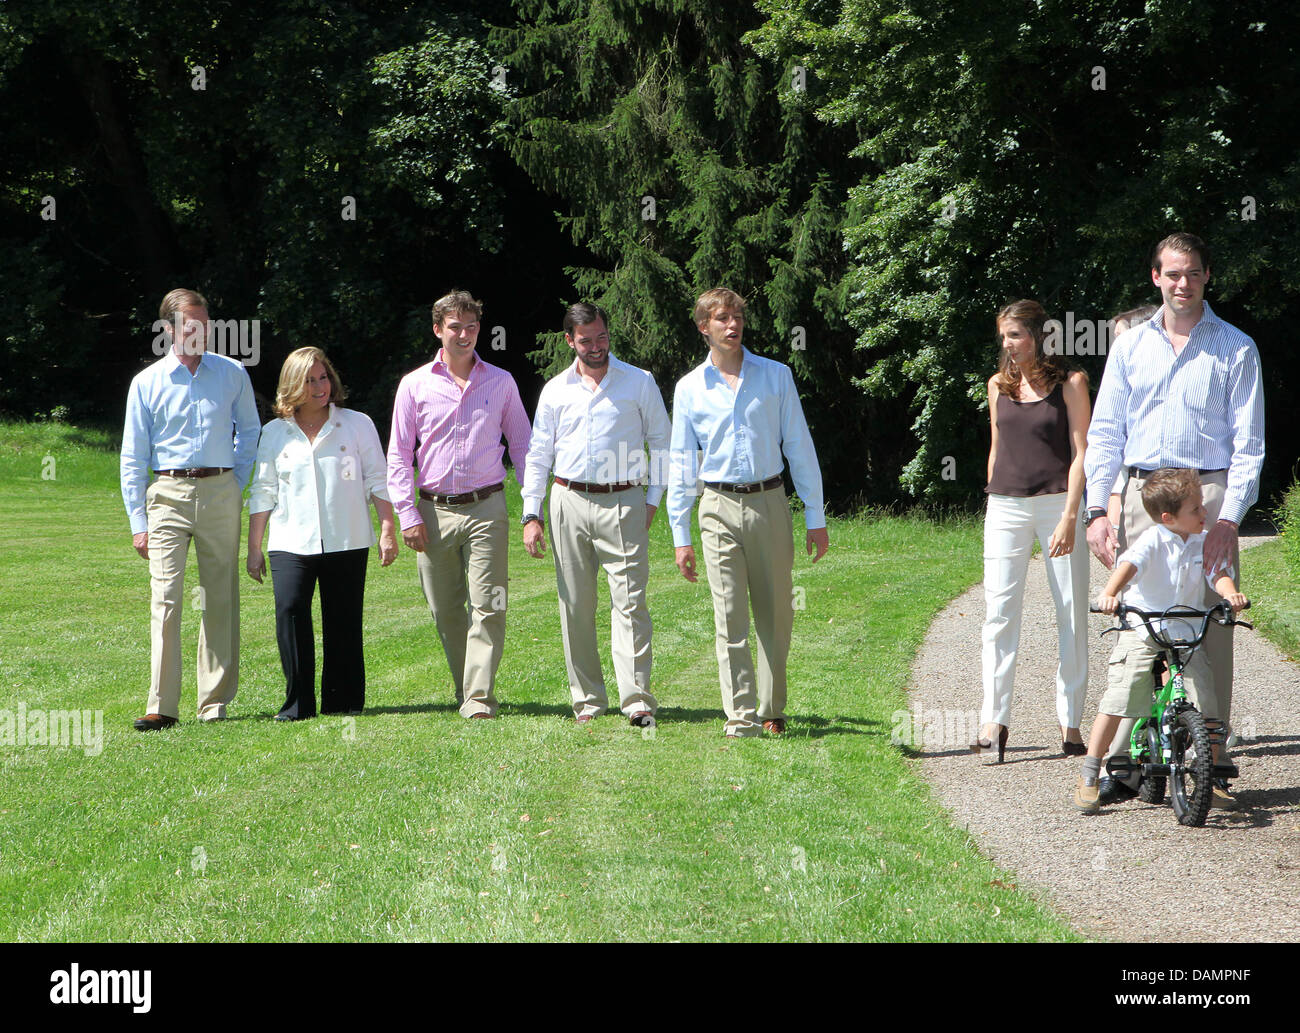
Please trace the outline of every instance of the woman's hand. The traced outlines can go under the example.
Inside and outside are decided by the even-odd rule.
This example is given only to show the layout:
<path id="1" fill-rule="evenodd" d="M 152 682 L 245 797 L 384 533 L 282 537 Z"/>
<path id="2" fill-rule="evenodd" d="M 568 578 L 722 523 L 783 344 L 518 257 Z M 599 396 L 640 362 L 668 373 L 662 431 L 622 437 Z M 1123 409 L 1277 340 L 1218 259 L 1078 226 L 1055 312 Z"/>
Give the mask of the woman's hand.
<path id="1" fill-rule="evenodd" d="M 395 561 L 398 553 L 398 549 L 395 530 L 391 524 L 382 527 L 379 542 L 379 550 L 382 567 L 387 567 Z"/>
<path id="2" fill-rule="evenodd" d="M 1049 556 L 1053 558 L 1070 554 L 1074 549 L 1077 519 L 1073 520 L 1063 516 L 1053 532 L 1049 540 Z"/>
<path id="3" fill-rule="evenodd" d="M 249 547 L 246 563 L 246 570 L 250 577 L 258 583 L 262 583 L 266 570 L 266 564 L 264 556 L 260 548 Z"/>

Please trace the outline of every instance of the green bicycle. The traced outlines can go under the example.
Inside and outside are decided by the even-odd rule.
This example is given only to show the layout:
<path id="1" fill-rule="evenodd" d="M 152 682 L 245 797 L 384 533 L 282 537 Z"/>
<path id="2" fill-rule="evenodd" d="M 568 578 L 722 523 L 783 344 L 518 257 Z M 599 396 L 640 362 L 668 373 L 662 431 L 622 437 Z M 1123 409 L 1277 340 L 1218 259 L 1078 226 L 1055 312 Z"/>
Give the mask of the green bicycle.
<path id="1" fill-rule="evenodd" d="M 1211 801 L 1214 777 L 1235 778 L 1240 774 L 1234 764 L 1213 762 L 1213 747 L 1225 741 L 1223 722 L 1205 718 L 1186 696 L 1182 670 L 1203 641 L 1211 620 L 1225 626 L 1239 626 L 1254 630 L 1251 624 L 1238 620 L 1226 600 L 1204 611 L 1178 605 L 1163 612 L 1145 611 L 1120 603 L 1114 615 L 1122 622 L 1128 614 L 1139 618 L 1162 655 L 1153 663 L 1153 703 L 1151 716 L 1137 720 L 1131 734 L 1129 757 L 1113 757 L 1107 761 L 1107 773 L 1114 778 L 1126 778 L 1136 773 L 1141 776 L 1138 798 L 1150 804 L 1162 804 L 1168 786 L 1175 816 L 1181 825 L 1199 827 L 1205 824 Z M 1200 617 L 1200 631 L 1192 637 L 1174 637 L 1174 627 L 1180 625 L 1192 631 Z M 1128 630 L 1127 624 L 1106 629 L 1101 635 Z M 1104 612 L 1094 605 L 1090 612 Z M 1167 669 L 1170 676 L 1166 682 L 1163 676 Z"/>

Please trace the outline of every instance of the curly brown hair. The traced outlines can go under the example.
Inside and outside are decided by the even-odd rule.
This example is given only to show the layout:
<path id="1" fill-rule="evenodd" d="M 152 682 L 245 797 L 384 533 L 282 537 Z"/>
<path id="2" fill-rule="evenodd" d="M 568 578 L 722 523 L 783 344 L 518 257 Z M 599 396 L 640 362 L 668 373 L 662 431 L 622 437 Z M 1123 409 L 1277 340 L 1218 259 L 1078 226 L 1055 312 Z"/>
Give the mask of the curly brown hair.
<path id="1" fill-rule="evenodd" d="M 998 391 L 1018 401 L 1023 376 L 1029 376 L 1031 380 L 1041 381 L 1048 391 L 1067 380 L 1073 369 L 1061 354 L 1045 354 L 1043 344 L 1046 334 L 1047 314 L 1041 304 L 1033 300 L 1023 299 L 1006 304 L 999 310 L 995 322 L 998 333 L 1004 320 L 1016 320 L 1029 332 L 1034 342 L 1034 358 L 1032 364 L 1026 371 L 1016 366 L 1006 349 L 1002 349 L 995 381 Z"/>

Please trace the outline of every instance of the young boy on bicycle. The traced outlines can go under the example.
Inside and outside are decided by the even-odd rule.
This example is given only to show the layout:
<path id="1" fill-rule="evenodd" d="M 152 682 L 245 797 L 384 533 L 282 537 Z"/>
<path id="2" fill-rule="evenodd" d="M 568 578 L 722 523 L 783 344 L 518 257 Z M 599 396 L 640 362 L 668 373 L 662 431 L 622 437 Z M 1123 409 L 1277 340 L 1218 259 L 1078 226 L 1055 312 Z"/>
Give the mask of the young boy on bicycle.
<path id="1" fill-rule="evenodd" d="M 1202 576 L 1238 613 L 1248 601 L 1237 589 L 1231 566 L 1205 573 L 1202 560 L 1206 512 L 1196 470 L 1165 468 L 1152 473 L 1142 486 L 1142 504 L 1155 523 L 1117 558 L 1113 572 L 1097 603 L 1102 612 L 1115 613 L 1123 591 L 1128 605 L 1144 610 L 1161 612 L 1178 605 L 1200 609 L 1203 597 Z M 1101 761 L 1121 721 L 1126 717 L 1148 717 L 1152 709 L 1152 664 L 1161 654 L 1144 629 L 1128 629 L 1119 632 L 1110 660 L 1108 687 L 1102 698 L 1073 800 L 1075 808 L 1089 814 L 1099 810 L 1098 785 Z M 1204 717 L 1213 719 L 1219 716 L 1208 663 L 1199 649 L 1191 654 L 1183 671 L 1185 689 Z M 1217 762 L 1220 748 L 1217 744 L 1212 748 Z"/>

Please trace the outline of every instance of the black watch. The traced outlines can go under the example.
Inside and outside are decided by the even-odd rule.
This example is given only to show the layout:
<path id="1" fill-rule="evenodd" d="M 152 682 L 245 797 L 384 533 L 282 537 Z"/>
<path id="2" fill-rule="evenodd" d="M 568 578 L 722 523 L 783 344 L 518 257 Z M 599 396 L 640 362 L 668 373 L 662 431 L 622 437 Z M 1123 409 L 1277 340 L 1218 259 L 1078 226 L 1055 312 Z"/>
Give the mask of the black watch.
<path id="1" fill-rule="evenodd" d="M 1084 522 L 1086 528 L 1096 519 L 1106 515 L 1106 509 L 1101 507 L 1090 507 L 1085 511 Z"/>
<path id="2" fill-rule="evenodd" d="M 544 522 L 539 514 L 531 513 L 533 514 L 525 513 L 521 519 L 521 526 L 525 526 L 532 521 L 536 521 L 544 527 Z"/>

